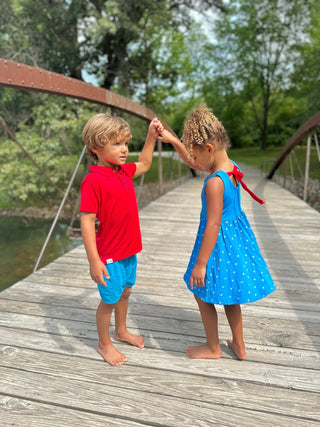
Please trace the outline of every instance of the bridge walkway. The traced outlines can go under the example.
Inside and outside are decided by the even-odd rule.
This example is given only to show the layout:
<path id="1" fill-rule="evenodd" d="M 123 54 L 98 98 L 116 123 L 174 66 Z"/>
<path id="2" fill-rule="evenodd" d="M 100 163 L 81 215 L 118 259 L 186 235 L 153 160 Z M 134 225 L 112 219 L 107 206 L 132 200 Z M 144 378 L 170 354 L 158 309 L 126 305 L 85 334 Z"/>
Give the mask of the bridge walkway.
<path id="1" fill-rule="evenodd" d="M 146 344 L 143 350 L 118 342 L 117 347 L 128 356 L 128 363 L 119 367 L 109 367 L 96 352 L 97 339 L 95 313 L 99 298 L 96 287 L 90 279 L 83 245 L 77 248 L 4 291 L 0 295 L 0 417 L 2 426 L 174 426 L 296 426 L 320 425 L 319 375 L 320 345 L 319 311 L 320 289 L 320 214 L 296 197 L 271 181 L 264 180 L 256 169 L 245 166 L 246 183 L 267 202 L 262 207 L 242 191 L 243 205 L 277 286 L 275 293 L 261 301 L 243 306 L 244 330 L 248 359 L 238 362 L 225 343 L 230 334 L 223 310 L 219 307 L 219 329 L 223 354 L 220 360 L 190 360 L 185 353 L 185 346 L 204 342 L 204 333 L 196 303 L 186 288 L 182 279 L 193 244 L 198 224 L 203 177 L 191 179 L 146 206 L 140 213 L 144 250 L 139 256 L 137 283 L 130 299 L 128 322 L 131 330 L 144 336 Z"/>

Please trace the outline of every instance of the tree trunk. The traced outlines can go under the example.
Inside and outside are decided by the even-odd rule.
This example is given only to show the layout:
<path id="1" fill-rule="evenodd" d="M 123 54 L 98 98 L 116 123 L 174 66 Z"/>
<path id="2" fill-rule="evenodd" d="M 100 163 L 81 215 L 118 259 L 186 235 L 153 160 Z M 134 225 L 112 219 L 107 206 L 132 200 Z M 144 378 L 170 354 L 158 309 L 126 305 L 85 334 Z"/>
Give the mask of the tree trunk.
<path id="1" fill-rule="evenodd" d="M 268 121 L 270 97 L 270 88 L 268 84 L 267 85 L 266 89 L 264 93 L 263 112 L 263 118 L 261 134 L 261 148 L 262 150 L 266 150 L 267 146 L 268 130 Z"/>

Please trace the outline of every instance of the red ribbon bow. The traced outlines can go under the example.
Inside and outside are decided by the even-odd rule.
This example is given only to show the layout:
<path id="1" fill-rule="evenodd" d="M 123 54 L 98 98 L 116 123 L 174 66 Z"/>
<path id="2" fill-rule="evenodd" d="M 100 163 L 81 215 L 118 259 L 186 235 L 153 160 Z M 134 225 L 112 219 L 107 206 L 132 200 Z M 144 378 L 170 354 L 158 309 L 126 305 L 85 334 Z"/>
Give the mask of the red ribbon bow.
<path id="1" fill-rule="evenodd" d="M 235 164 L 232 172 L 228 172 L 229 177 L 230 176 L 233 175 L 236 179 L 240 183 L 244 190 L 248 192 L 252 198 L 261 204 L 264 204 L 265 202 L 253 193 L 242 180 L 244 176 L 244 175 L 239 169 Z"/>

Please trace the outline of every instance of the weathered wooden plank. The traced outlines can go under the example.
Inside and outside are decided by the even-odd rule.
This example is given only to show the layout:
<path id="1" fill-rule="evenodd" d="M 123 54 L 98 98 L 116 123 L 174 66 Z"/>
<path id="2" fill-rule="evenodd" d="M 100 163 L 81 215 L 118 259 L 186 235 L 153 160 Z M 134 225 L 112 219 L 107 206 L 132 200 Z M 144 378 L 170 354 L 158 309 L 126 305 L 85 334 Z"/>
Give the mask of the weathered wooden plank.
<path id="1" fill-rule="evenodd" d="M 14 313 L 27 314 L 53 318 L 80 321 L 86 321 L 90 322 L 94 321 L 95 313 L 92 311 L 97 308 L 98 298 L 89 298 L 85 300 L 78 298 L 66 303 L 66 297 L 63 293 L 53 300 L 45 300 L 39 296 L 33 298 L 29 294 L 29 301 L 25 294 L 23 299 L 4 299 L 0 298 L 0 311 Z M 192 308 L 180 310 L 178 305 L 174 306 L 162 305 L 157 302 L 156 298 L 147 300 L 145 295 L 138 296 L 133 294 L 129 310 L 130 315 L 137 318 L 146 316 L 188 322 L 199 322 L 200 318 L 195 302 Z M 245 317 L 245 325 L 246 329 L 261 329 L 279 331 L 290 330 L 294 334 L 301 333 L 318 336 L 320 333 L 314 322 L 302 322 L 299 320 L 295 321 L 284 319 L 274 319 L 265 317 L 260 320 L 246 314 Z M 219 323 L 222 325 L 227 325 L 227 320 L 223 308 L 217 308 L 219 315 Z M 175 331 L 179 334 L 179 328 Z"/>
<path id="2" fill-rule="evenodd" d="M 293 417 L 303 417 L 306 411 L 310 420 L 320 420 L 320 412 L 317 394 L 283 389 L 278 387 L 262 386 L 252 382 L 245 382 L 234 380 L 227 381 L 208 376 L 186 372 L 184 376 L 185 382 L 176 383 L 176 372 L 164 368 L 150 369 L 146 371 L 143 367 L 127 364 L 119 370 L 108 368 L 105 363 L 94 360 L 87 360 L 86 365 L 82 365 L 75 371 L 74 366 L 74 359 L 69 356 L 51 354 L 47 352 L 5 347 L 1 349 L 5 356 L 1 358 L 1 365 L 11 367 L 13 358 L 15 362 L 16 376 L 21 375 L 20 371 L 34 372 L 38 374 L 44 374 L 56 377 L 98 384 L 115 388 L 121 383 L 130 389 L 178 398 L 192 396 L 192 400 L 201 402 L 205 401 L 220 405 L 243 408 L 257 411 L 272 412 L 282 415 L 287 414 Z"/>
<path id="3" fill-rule="evenodd" d="M 81 330 L 85 327 L 85 323 L 92 325 L 95 321 L 95 312 L 96 304 L 76 307 L 68 305 L 61 306 L 61 300 L 55 304 L 42 302 L 41 304 L 21 302 L 12 300 L 0 300 L 0 311 L 9 313 L 8 315 L 4 315 L 6 324 L 11 326 L 24 327 L 30 329 L 39 327 L 38 317 L 42 316 L 44 324 L 57 324 L 64 323 L 76 333 L 77 322 L 81 322 Z M 198 312 L 194 310 L 182 310 L 173 308 L 154 306 L 134 303 L 130 305 L 129 313 L 128 326 L 134 329 L 138 328 L 141 334 L 150 333 L 156 336 L 159 331 L 166 331 L 167 336 L 172 340 L 176 334 L 180 340 L 183 335 L 187 345 L 188 336 L 203 338 L 203 329 Z M 294 323 L 292 321 L 267 319 L 259 320 L 245 317 L 245 336 L 248 344 L 260 344 L 264 342 L 270 346 L 287 347 L 306 350 L 313 350 L 320 345 L 319 331 L 315 329 L 313 322 L 302 325 L 298 322 Z M 219 318 L 221 337 L 228 337 L 230 332 L 225 315 L 222 312 Z M 18 313 L 21 319 L 21 315 L 35 316 L 36 320 L 28 319 L 24 316 L 21 321 L 15 316 L 10 318 L 10 313 Z"/>
<path id="4" fill-rule="evenodd" d="M 269 268 L 274 280 L 278 280 L 281 284 L 280 278 L 283 276 L 288 280 L 296 281 L 300 279 L 306 280 L 309 278 L 319 292 L 319 274 L 320 272 L 318 267 L 313 269 L 305 270 L 301 269 L 297 264 L 297 268 L 291 267 L 286 265 L 285 260 L 283 260 L 283 266 L 274 267 L 268 263 Z M 86 262 L 81 263 L 77 260 L 77 264 L 69 263 L 54 263 L 50 264 L 39 271 L 38 275 L 54 274 L 63 277 L 74 276 L 75 270 L 76 269 L 78 277 L 88 278 L 88 267 Z M 138 272 L 140 275 L 144 275 L 151 270 L 154 271 L 153 276 L 157 275 L 160 279 L 164 277 L 169 278 L 172 280 L 176 280 L 181 281 L 186 268 L 189 255 L 183 259 L 185 260 L 181 265 L 172 265 L 163 272 L 163 264 L 157 263 L 154 265 L 150 265 L 147 263 L 143 264 L 144 268 L 142 267 L 142 263 L 138 264 Z"/>
<path id="5" fill-rule="evenodd" d="M 14 287 L 8 292 L 3 292 L 0 296 L 4 299 L 10 299 L 30 301 L 42 301 L 45 295 L 55 295 L 55 290 L 58 285 L 59 292 L 59 300 L 62 304 L 64 298 L 72 303 L 85 296 L 86 301 L 92 299 L 96 300 L 98 296 L 98 292 L 95 284 L 91 283 L 85 288 L 80 288 L 69 286 L 64 286 L 60 283 L 55 286 L 45 284 L 41 281 L 40 283 L 34 282 L 25 282 L 23 289 Z M 133 289 L 131 300 L 141 303 L 172 307 L 180 307 L 182 302 L 186 308 L 196 308 L 194 298 L 183 283 L 174 293 L 171 289 L 165 294 L 165 288 L 169 283 L 153 284 L 146 277 L 147 284 L 138 283 Z M 257 307 L 258 312 L 264 307 L 266 310 L 266 314 L 273 311 L 277 314 L 280 309 L 284 309 L 282 313 L 286 313 L 292 317 L 291 311 L 294 309 L 300 319 L 307 313 L 314 313 L 316 322 L 319 316 L 319 305 L 317 302 L 301 301 L 295 298 L 276 298 L 277 290 L 272 297 L 265 298 L 252 304 L 243 305 L 245 312 L 249 315 L 252 311 L 252 307 Z M 39 294 L 33 295 L 39 288 Z M 94 306 L 92 302 L 91 306 Z"/>
<path id="6" fill-rule="evenodd" d="M 315 391 L 319 390 L 320 383 L 319 376 L 319 372 L 309 370 L 293 367 L 260 364 L 259 362 L 247 360 L 245 364 L 239 368 L 239 373 L 237 367 L 233 367 L 235 361 L 226 359 L 222 365 L 220 361 L 213 365 L 200 364 L 205 361 L 193 361 L 193 366 L 205 366 L 203 373 L 208 373 L 213 367 L 213 376 L 217 376 L 230 379 L 234 376 L 239 379 L 253 378 L 261 383 L 279 386 L 283 386 L 290 383 L 290 388 L 302 390 Z M 56 323 L 49 319 L 44 321 L 41 317 L 33 328 L 40 332 L 48 332 L 54 336 L 59 342 L 64 343 L 64 337 L 72 335 L 79 338 L 95 338 L 95 325 L 84 324 L 82 329 L 80 325 L 63 322 Z M 148 345 L 148 333 L 144 334 L 146 341 L 146 345 Z M 268 372 L 269 377 L 266 381 L 266 372 Z M 138 354 L 136 351 L 133 356 L 136 358 Z M 159 354 L 156 358 L 159 365 Z M 182 346 L 179 351 L 183 351 Z M 15 324 L 15 328 L 19 327 Z M 150 359 L 148 363 L 150 366 Z M 133 332 L 136 332 L 133 328 Z"/>
<path id="7" fill-rule="evenodd" d="M 207 426 L 209 419 L 211 424 L 224 425 L 230 424 L 230 420 L 237 425 L 258 425 L 272 420 L 277 426 L 287 426 L 288 420 L 288 415 L 282 416 L 274 412 L 268 413 L 248 410 L 240 407 L 236 408 L 218 405 L 205 401 L 197 401 L 190 395 L 183 397 L 171 397 L 163 394 L 159 395 L 128 388 L 125 383 L 121 383 L 116 388 L 95 382 L 93 387 L 87 387 L 89 383 L 67 378 L 63 379 L 43 374 L 24 372 L 23 377 L 17 377 L 14 370 L 0 368 L 0 372 L 3 382 L 0 386 L 5 393 L 27 400 L 31 392 L 34 400 L 41 399 L 41 403 L 53 403 L 84 411 L 96 411 L 103 415 L 120 417 L 124 420 L 128 419 L 138 422 L 145 422 L 153 425 L 178 426 L 194 426 L 196 416 L 197 426 Z M 313 420 L 302 417 L 289 417 L 293 422 L 297 422 L 302 426 L 308 426 Z M 117 398 L 116 391 L 121 389 L 121 399 Z"/>
<path id="8" fill-rule="evenodd" d="M 1 293 L 0 297 L 4 298 L 25 299 L 38 297 L 38 291 L 42 294 L 55 292 L 55 287 L 63 286 L 58 293 L 68 292 L 68 288 L 74 288 L 69 291 L 75 296 L 82 295 L 82 291 L 88 290 L 96 291 L 96 286 L 88 275 L 81 277 L 61 277 L 42 274 L 44 275 L 33 275 L 23 281 L 23 285 L 19 286 L 13 286 Z M 133 292 L 138 294 L 142 293 L 146 295 L 161 294 L 166 293 L 166 295 L 171 297 L 172 301 L 180 304 L 181 298 L 189 298 L 193 299 L 182 280 L 175 286 L 169 286 L 173 281 L 165 277 L 159 278 L 140 274 L 139 272 L 135 288 L 133 288 Z M 318 302 L 320 299 L 320 293 L 314 289 L 311 282 L 307 280 L 295 283 L 292 281 L 285 282 L 285 278 L 281 278 L 281 283 L 275 282 L 277 290 L 259 303 L 267 305 L 272 303 L 272 299 L 300 301 L 309 301 Z"/>
<path id="9" fill-rule="evenodd" d="M 179 289 L 187 289 L 182 279 L 185 269 L 183 268 L 178 268 L 172 269 L 166 273 L 162 268 L 156 266 L 152 269 L 138 270 L 137 283 L 138 286 L 140 282 L 145 282 L 149 281 L 155 285 L 159 291 L 162 289 L 164 283 L 171 283 L 175 282 Z M 49 276 L 53 276 L 57 278 L 57 285 L 67 283 L 72 286 L 72 280 L 74 280 L 74 272 L 72 268 L 68 268 L 62 269 L 57 267 L 49 270 L 44 270 L 41 276 L 39 274 L 35 277 L 29 278 L 26 279 L 28 283 L 44 283 L 45 279 L 41 280 L 45 275 Z M 94 290 L 95 284 L 91 281 L 85 268 L 82 275 L 77 271 L 77 278 L 84 280 L 85 287 L 92 287 Z M 307 291 L 314 295 L 315 300 L 316 302 L 319 298 L 320 292 L 318 286 L 313 286 L 313 282 L 309 280 L 308 290 Z M 277 289 L 273 294 L 261 301 L 262 304 L 269 304 L 270 298 L 277 298 Z M 301 292 L 308 285 L 304 285 L 304 288 L 300 289 L 299 283 L 295 287 L 293 283 L 293 293 L 297 288 Z M 314 304 L 315 310 L 319 310 L 319 304 Z M 295 304 L 304 304 L 303 301 L 298 300 Z M 279 286 L 279 280 L 275 280 L 276 285 Z M 313 304 L 314 300 L 312 299 L 311 304 Z M 289 287 L 290 283 L 286 286 Z M 288 279 L 288 274 L 286 278 Z"/>
<path id="10" fill-rule="evenodd" d="M 7 298 L 19 298 L 24 295 L 26 298 L 39 288 L 40 292 L 44 293 L 46 292 L 51 293 L 55 292 L 55 286 L 58 286 L 59 294 L 73 295 L 75 296 L 82 295 L 84 291 L 89 293 L 91 290 L 93 295 L 97 290 L 95 283 L 90 279 L 85 280 L 80 278 L 75 279 L 72 277 L 58 277 L 51 274 L 47 276 L 39 276 L 25 279 L 20 287 L 14 286 L 2 292 L 0 297 Z M 278 289 L 266 298 L 256 302 L 254 305 L 273 307 L 279 305 L 280 307 L 292 309 L 310 309 L 313 311 L 319 311 L 319 305 L 317 301 L 320 295 L 313 289 L 311 285 L 305 285 L 300 288 L 292 286 L 294 289 Z M 167 277 L 152 277 L 145 271 L 143 275 L 140 271 L 137 280 L 136 285 L 133 289 L 133 294 L 158 295 L 164 294 L 170 298 L 171 304 L 181 305 L 181 298 L 185 298 L 187 303 L 193 300 L 193 296 L 187 289 L 185 283 L 181 280 L 173 286 L 169 286 L 173 282 Z M 77 285 L 82 282 L 82 286 Z M 303 295 L 303 299 L 298 298 Z"/>
<path id="11" fill-rule="evenodd" d="M 8 346 L 28 347 L 33 349 L 44 348 L 48 351 L 66 354 L 72 354 L 87 357 L 91 354 L 91 348 L 96 355 L 97 337 L 92 338 L 69 336 L 62 336 L 58 337 L 47 332 L 32 331 L 28 330 L 28 341 L 26 345 L 25 330 L 6 328 L 1 328 L 1 344 Z M 248 360 L 269 364 L 274 364 L 318 370 L 319 364 L 319 354 L 312 351 L 301 349 L 288 349 L 284 347 L 276 347 L 268 345 L 260 345 L 247 342 Z M 177 354 L 184 353 L 186 345 L 196 345 L 202 342 L 198 338 L 181 336 L 168 337 L 166 333 L 160 332 L 155 334 L 149 332 L 143 334 L 145 339 L 146 348 L 164 351 Z M 234 358 L 234 356 L 223 340 L 221 340 L 223 358 Z M 117 346 L 121 345 L 124 352 L 131 351 L 130 347 L 117 342 Z M 188 372 L 188 363 L 185 368 Z M 178 370 L 173 364 L 172 368 Z"/>
<path id="12" fill-rule="evenodd" d="M 97 343 L 97 336 L 62 335 L 58 336 L 50 332 L 35 330 L 28 330 L 28 344 L 25 343 L 26 330 L 22 329 L 15 329 L 2 327 L 0 343 L 4 345 L 22 347 L 27 344 L 28 348 L 38 349 L 41 342 L 47 351 L 70 353 L 85 356 L 87 347 L 96 349 Z M 304 348 L 298 349 L 275 346 L 264 340 L 260 343 L 251 342 L 246 339 L 246 345 L 249 361 L 257 362 L 312 369 L 318 370 L 320 363 L 320 353 L 308 350 Z M 142 333 L 145 340 L 145 347 L 150 349 L 161 350 L 169 352 L 185 353 L 185 349 L 187 345 L 196 345 L 201 344 L 204 340 L 203 336 L 171 334 L 159 331 L 142 331 L 135 328 L 129 328 L 134 333 Z M 226 341 L 221 338 L 221 343 L 223 351 L 222 358 L 233 358 L 234 356 L 231 351 L 226 345 Z M 82 352 L 83 343 L 87 343 L 87 345 Z M 127 346 L 122 350 L 127 352 Z M 112 334 L 113 328 L 110 329 Z M 282 341 L 284 346 L 285 340 Z"/>
<path id="13" fill-rule="evenodd" d="M 132 427 L 144 426 L 149 425 L 145 422 L 141 423 L 132 421 L 127 418 L 119 417 L 115 414 L 109 417 L 107 414 L 99 415 L 99 408 L 97 407 L 96 411 L 91 411 L 85 412 L 81 409 L 77 410 L 66 408 L 64 404 L 58 405 L 47 404 L 35 401 L 31 398 L 30 400 L 8 395 L 2 395 L 0 392 L 0 411 L 1 427 L 13 427 L 11 426 L 28 427 L 32 426 L 43 427 L 53 426 L 66 427 L 76 426 L 89 427 L 107 427 L 121 427 L 125 426 Z"/>
<path id="14" fill-rule="evenodd" d="M 82 336 L 91 337 L 96 336 L 96 329 L 94 319 L 94 313 L 92 313 L 92 321 L 80 321 L 62 317 L 57 319 L 53 317 L 45 316 L 26 315 L 18 313 L 13 313 L 9 314 L 0 312 L 0 325 L 13 328 L 23 328 L 27 330 L 49 331 L 56 334 Z M 203 328 L 198 314 L 194 311 L 194 317 L 189 320 L 162 318 L 151 316 L 139 316 L 137 315 L 128 317 L 128 327 L 138 332 L 145 334 L 149 332 L 153 334 L 157 332 L 164 332 L 169 335 L 181 335 L 199 337 L 203 337 Z M 274 331 L 262 330 L 256 326 L 256 328 L 250 329 L 245 327 L 244 333 L 248 342 L 259 344 L 263 341 L 269 345 L 281 346 L 314 351 L 319 351 L 320 347 L 320 336 L 307 335 L 302 332 L 275 330 Z M 226 323 L 220 323 L 220 335 L 226 339 L 230 336 L 230 330 Z"/>
<path id="15" fill-rule="evenodd" d="M 318 279 L 320 274 L 320 265 L 316 260 L 307 262 L 306 260 L 303 271 L 296 262 L 286 262 L 282 257 L 281 261 L 270 258 L 266 260 L 269 266 L 271 272 L 276 271 L 275 279 L 283 275 L 289 280 L 290 276 L 304 278 L 306 277 Z M 144 253 L 139 254 L 138 274 L 151 271 L 162 273 L 163 269 L 163 265 L 166 264 L 167 268 L 180 274 L 180 280 L 185 272 L 189 256 L 185 256 L 185 262 L 180 262 L 177 266 L 177 262 L 172 259 L 172 256 L 166 256 L 153 252 L 152 255 Z M 87 273 L 89 268 L 86 262 L 80 262 L 79 257 L 67 257 L 62 260 L 57 260 L 55 264 L 43 270 L 42 274 L 46 271 L 52 270 L 52 269 L 64 271 L 66 270 L 74 273 L 74 269 L 77 265 L 77 271 L 79 270 L 80 274 Z M 316 281 L 314 284 L 320 293 L 320 286 Z M 162 275 L 160 273 L 159 278 L 161 279 Z"/>

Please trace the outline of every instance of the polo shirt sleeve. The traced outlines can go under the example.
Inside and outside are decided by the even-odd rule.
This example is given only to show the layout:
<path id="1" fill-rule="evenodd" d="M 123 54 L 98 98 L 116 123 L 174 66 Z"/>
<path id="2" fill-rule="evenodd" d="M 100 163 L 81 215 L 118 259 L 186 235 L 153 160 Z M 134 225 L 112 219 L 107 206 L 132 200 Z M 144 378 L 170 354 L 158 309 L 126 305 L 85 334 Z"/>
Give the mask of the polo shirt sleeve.
<path id="1" fill-rule="evenodd" d="M 126 163 L 128 164 L 124 164 L 123 167 L 128 175 L 132 178 L 134 175 L 136 171 L 136 163 Z"/>
<path id="2" fill-rule="evenodd" d="M 99 204 L 98 201 L 99 200 L 97 187 L 91 182 L 86 179 L 82 182 L 81 187 L 81 201 L 79 211 L 82 212 L 98 213 Z"/>

